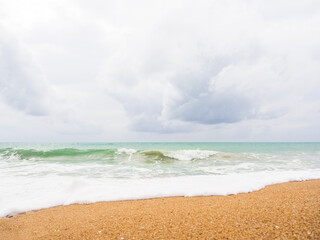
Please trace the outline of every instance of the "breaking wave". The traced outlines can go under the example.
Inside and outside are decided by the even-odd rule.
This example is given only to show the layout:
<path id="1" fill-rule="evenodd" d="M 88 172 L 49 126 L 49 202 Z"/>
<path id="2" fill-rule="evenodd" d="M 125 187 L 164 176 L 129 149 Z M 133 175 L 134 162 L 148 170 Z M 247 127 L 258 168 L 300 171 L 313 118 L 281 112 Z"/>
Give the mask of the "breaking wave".
<path id="1" fill-rule="evenodd" d="M 66 148 L 47 150 L 25 149 L 20 149 L 9 148 L 5 149 L 0 149 L 0 157 L 7 157 L 14 156 L 20 159 L 37 159 L 60 158 L 72 158 L 87 157 L 88 160 L 96 158 L 116 158 L 120 155 L 127 155 L 131 156 L 134 155 L 138 158 L 142 156 L 146 158 L 162 160 L 160 159 L 168 159 L 185 161 L 198 160 L 206 159 L 211 157 L 220 153 L 216 151 L 202 150 L 185 150 L 169 151 L 151 150 L 145 151 L 134 149 L 129 148 L 107 149 L 86 149 Z M 228 153 L 224 153 L 225 155 Z"/>

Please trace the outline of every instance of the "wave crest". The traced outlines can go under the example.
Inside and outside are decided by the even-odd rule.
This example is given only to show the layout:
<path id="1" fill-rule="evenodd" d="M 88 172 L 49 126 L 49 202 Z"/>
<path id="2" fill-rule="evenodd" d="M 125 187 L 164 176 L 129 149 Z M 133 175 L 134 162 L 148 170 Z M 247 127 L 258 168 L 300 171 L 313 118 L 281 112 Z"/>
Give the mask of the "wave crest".
<path id="1" fill-rule="evenodd" d="M 217 154 L 218 153 L 220 153 L 216 151 L 202 150 L 198 150 L 182 150 L 171 152 L 167 154 L 165 154 L 165 156 L 179 160 L 186 161 L 201 159 L 205 159 Z"/>
<path id="2" fill-rule="evenodd" d="M 20 159 L 41 158 L 65 157 L 78 157 L 82 156 L 99 155 L 113 155 L 116 151 L 112 149 L 86 149 L 86 150 L 71 148 L 67 148 L 48 150 L 23 149 L 18 149 L 8 148 L 6 149 L 1 149 L 0 154 L 1 155 L 5 157 L 9 157 L 13 155 L 19 157 Z"/>

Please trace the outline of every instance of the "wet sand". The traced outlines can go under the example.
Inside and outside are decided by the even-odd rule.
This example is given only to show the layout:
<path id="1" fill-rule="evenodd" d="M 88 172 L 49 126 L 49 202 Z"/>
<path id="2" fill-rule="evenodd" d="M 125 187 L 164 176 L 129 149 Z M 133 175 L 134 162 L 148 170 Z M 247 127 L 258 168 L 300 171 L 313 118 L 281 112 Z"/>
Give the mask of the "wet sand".
<path id="1" fill-rule="evenodd" d="M 227 196 L 197 197 L 181 197 L 131 201 L 109 202 L 104 202 L 92 204 L 62 206 L 31 212 L 8 218 L 0 218 L 0 239 L 224 239 L 320 239 L 320 180 L 311 180 L 313 181 L 294 182 L 272 185 L 258 191 L 250 193 Z"/>

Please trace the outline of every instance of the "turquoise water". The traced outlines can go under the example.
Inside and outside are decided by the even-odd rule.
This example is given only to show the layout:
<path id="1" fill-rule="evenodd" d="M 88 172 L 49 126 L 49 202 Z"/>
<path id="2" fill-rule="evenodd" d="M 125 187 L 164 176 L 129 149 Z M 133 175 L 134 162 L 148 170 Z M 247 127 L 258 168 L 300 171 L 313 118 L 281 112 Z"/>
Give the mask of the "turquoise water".
<path id="1" fill-rule="evenodd" d="M 298 180 L 316 179 L 320 178 L 320 143 L 0 143 L 0 176 L 2 180 L 0 184 L 0 216 L 57 205 L 74 203 L 148 198 L 153 197 L 179 196 L 222 195 L 253 191 L 261 188 L 269 184 Z"/>
<path id="2" fill-rule="evenodd" d="M 313 143 L 306 142 L 296 143 L 288 142 L 290 143 L 266 143 L 262 142 L 256 143 L 234 143 L 230 142 L 226 143 L 191 143 L 170 143 L 166 142 L 164 143 L 160 142 L 158 143 L 0 143 L 0 149 L 10 148 L 21 149 L 37 149 L 41 150 L 70 148 L 71 149 L 107 149 L 130 148 L 141 150 L 171 150 L 192 149 L 211 150 L 235 153 L 247 152 L 264 153 L 283 153 L 292 151 L 303 152 L 320 152 L 320 143 L 317 142 Z"/>

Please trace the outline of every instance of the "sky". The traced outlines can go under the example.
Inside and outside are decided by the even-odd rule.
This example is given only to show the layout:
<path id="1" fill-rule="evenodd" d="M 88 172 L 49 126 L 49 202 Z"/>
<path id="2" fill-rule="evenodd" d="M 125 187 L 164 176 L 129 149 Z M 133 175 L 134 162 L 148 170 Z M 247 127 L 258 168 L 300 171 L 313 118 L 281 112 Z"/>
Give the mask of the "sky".
<path id="1" fill-rule="evenodd" d="M 320 1 L 316 0 L 223 0 L 160 0 L 115 1 L 103 0 L 0 0 L 0 142 L 86 142 L 211 141 L 320 141 Z"/>

